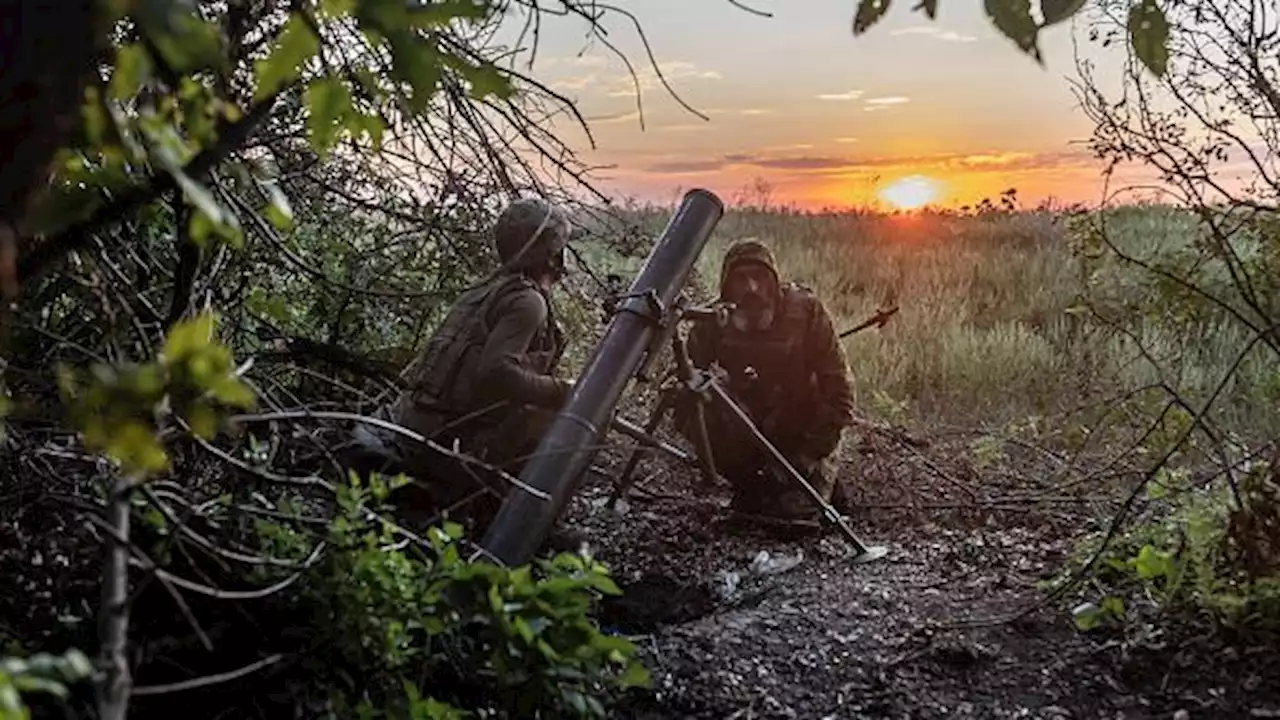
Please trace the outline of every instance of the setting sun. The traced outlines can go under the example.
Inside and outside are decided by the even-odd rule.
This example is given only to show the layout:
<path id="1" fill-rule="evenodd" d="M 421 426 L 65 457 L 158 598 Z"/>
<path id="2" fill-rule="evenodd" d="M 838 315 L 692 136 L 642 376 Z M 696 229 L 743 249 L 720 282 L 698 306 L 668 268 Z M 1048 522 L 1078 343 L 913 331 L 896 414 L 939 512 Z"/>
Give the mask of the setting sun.
<path id="1" fill-rule="evenodd" d="M 898 209 L 907 210 L 918 209 L 935 200 L 938 196 L 938 182 L 932 179 L 919 174 L 899 179 L 881 189 L 879 193 L 880 199 Z"/>

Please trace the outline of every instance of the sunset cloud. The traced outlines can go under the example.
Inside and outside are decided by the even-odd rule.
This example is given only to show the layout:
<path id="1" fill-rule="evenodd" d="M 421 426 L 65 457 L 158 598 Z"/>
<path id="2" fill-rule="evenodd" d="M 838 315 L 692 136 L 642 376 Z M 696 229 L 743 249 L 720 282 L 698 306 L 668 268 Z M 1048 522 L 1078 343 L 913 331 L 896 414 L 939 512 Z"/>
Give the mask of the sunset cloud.
<path id="1" fill-rule="evenodd" d="M 976 37 L 962 34 L 934 26 L 922 25 L 896 29 L 889 33 L 894 36 L 913 35 L 927 36 L 944 42 L 967 43 L 977 41 Z"/>
<path id="2" fill-rule="evenodd" d="M 644 171 L 655 174 L 691 174 L 717 172 L 734 167 L 765 169 L 810 175 L 845 174 L 893 167 L 910 169 L 914 172 L 954 173 L 1013 172 L 1088 167 L 1095 162 L 1090 154 L 1078 151 L 1037 153 L 1015 152 L 866 157 L 803 155 L 788 157 L 768 157 L 757 154 L 730 154 L 715 158 L 670 161 L 651 164 Z"/>
<path id="3" fill-rule="evenodd" d="M 696 160 L 694 161 L 674 161 L 657 163 L 646 168 L 647 172 L 658 174 L 694 174 L 717 171 L 723 169 L 728 163 L 722 160 Z"/>
<path id="4" fill-rule="evenodd" d="M 723 79 L 721 73 L 715 70 L 703 69 L 690 62 L 674 61 L 659 64 L 657 72 L 651 67 L 640 70 L 633 76 L 629 73 L 616 75 L 609 79 L 606 95 L 613 97 L 634 97 L 638 88 L 643 92 L 660 89 L 664 90 L 663 79 L 669 86 L 681 81 L 694 80 L 712 81 Z"/>
<path id="5" fill-rule="evenodd" d="M 838 137 L 840 138 L 835 138 L 835 142 L 845 144 L 855 143 L 860 141 L 860 139 L 856 137 Z"/>
<path id="6" fill-rule="evenodd" d="M 862 90 L 850 90 L 843 93 L 821 94 L 816 96 L 818 99 L 832 101 L 851 101 L 861 98 L 864 93 Z"/>
<path id="7" fill-rule="evenodd" d="M 866 102 L 869 105 L 883 106 L 901 104 L 910 102 L 910 98 L 903 96 L 888 96 L 884 97 L 869 98 Z"/>
<path id="8" fill-rule="evenodd" d="M 658 128 L 659 130 L 673 132 L 705 131 L 710 129 L 709 123 L 701 124 L 682 124 L 663 126 Z"/>
<path id="9" fill-rule="evenodd" d="M 617 123 L 635 120 L 639 120 L 640 114 L 637 110 L 627 112 L 586 118 L 588 123 L 599 124 Z"/>
<path id="10" fill-rule="evenodd" d="M 773 111 L 768 109 L 754 108 L 747 108 L 739 111 L 741 115 L 748 116 L 759 116 L 772 114 Z"/>

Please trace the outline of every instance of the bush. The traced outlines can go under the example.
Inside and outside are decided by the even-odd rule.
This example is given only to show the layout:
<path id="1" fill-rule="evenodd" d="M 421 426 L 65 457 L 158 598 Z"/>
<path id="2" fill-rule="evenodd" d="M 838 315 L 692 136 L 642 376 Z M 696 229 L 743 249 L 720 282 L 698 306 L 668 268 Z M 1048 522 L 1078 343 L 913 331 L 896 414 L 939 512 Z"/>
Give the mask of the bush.
<path id="1" fill-rule="evenodd" d="M 619 691 L 648 684 L 648 673 L 636 659 L 631 641 L 603 634 L 589 615 L 602 595 L 620 594 L 606 567 L 586 555 L 565 554 L 514 569 L 462 558 L 463 528 L 451 522 L 429 529 L 429 547 L 397 540 L 391 525 L 369 509 L 386 499 L 390 484 L 376 476 L 366 483 L 353 475 L 349 486 L 339 489 L 339 514 L 329 528 L 325 559 L 312 568 L 297 609 L 316 633 L 309 656 L 321 659 L 308 668 L 308 679 L 333 688 L 328 701 L 336 716 L 415 718 L 478 717 L 605 717 L 605 707 Z"/>
<path id="2" fill-rule="evenodd" d="M 1121 627 L 1154 614 L 1204 613 L 1222 625 L 1238 629 L 1280 629 L 1280 492 L 1268 463 L 1257 463 L 1234 490 L 1226 484 L 1207 488 L 1185 487 L 1184 474 L 1174 470 L 1163 471 L 1148 485 L 1148 497 L 1160 505 L 1160 519 L 1143 521 L 1113 540 L 1099 557 L 1083 602 L 1074 611 L 1076 626 L 1084 631 L 1099 627 Z M 1081 542 L 1073 566 L 1078 567 L 1095 555 L 1103 537 L 1097 533 Z"/>

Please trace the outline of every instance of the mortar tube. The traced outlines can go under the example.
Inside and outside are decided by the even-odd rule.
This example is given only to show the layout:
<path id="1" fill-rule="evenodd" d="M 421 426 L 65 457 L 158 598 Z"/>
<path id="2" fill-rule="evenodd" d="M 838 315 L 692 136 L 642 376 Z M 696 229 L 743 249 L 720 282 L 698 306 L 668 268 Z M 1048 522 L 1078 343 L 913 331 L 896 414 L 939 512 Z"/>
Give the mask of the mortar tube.
<path id="1" fill-rule="evenodd" d="M 611 424 L 617 402 L 639 368 L 655 334 L 661 332 L 662 313 L 668 312 L 686 283 L 688 276 L 724 211 L 723 201 L 705 189 L 688 191 L 615 314 L 564 408 L 559 412 L 520 477 L 531 486 L 552 496 L 548 502 L 519 489 L 512 489 L 480 544 L 490 556 L 507 565 L 523 565 L 533 557 L 570 499 L 580 474 L 589 466 L 599 440 Z"/>

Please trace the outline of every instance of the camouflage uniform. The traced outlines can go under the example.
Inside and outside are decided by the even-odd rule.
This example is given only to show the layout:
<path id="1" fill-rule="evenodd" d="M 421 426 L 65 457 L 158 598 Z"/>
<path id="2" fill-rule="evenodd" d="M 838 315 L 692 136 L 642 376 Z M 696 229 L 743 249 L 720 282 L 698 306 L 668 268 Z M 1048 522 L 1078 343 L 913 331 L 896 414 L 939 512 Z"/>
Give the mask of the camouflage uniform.
<path id="1" fill-rule="evenodd" d="M 853 401 L 846 360 L 829 315 L 819 298 L 808 289 L 793 283 L 779 284 L 772 322 L 764 329 L 743 331 L 731 325 L 700 323 L 691 331 L 688 346 L 693 364 L 705 369 L 715 362 L 728 373 L 727 389 L 766 436 L 829 503 L 834 491 L 839 450 L 852 415 Z M 713 408 L 707 415 L 708 433 L 718 471 L 734 484 L 733 508 L 742 512 L 793 519 L 813 519 L 820 510 L 802 487 L 784 473 L 733 416 Z M 775 259 L 766 246 L 754 241 L 738 242 L 726 255 L 721 276 L 722 293 L 731 272 L 744 263 L 758 263 L 778 275 Z M 686 435 L 691 430 L 686 420 L 681 426 Z"/>
<path id="2" fill-rule="evenodd" d="M 499 250 L 507 264 L 501 272 L 461 294 L 416 360 L 402 373 L 407 389 L 376 415 L 449 447 L 517 475 L 569 393 L 572 384 L 552 376 L 565 347 L 565 335 L 556 320 L 548 293 L 516 262 L 499 237 Z M 359 471 L 402 472 L 427 484 L 409 492 L 411 510 L 433 514 L 472 497 L 467 509 L 473 524 L 488 524 L 509 488 L 501 479 L 475 466 L 444 456 L 411 439 L 362 425 L 357 430 L 357 450 L 350 464 Z M 495 491 L 474 497 L 482 488 L 481 482 Z M 545 258 L 534 259 L 534 270 L 540 270 Z M 549 206 L 534 203 L 533 210 Z"/>

